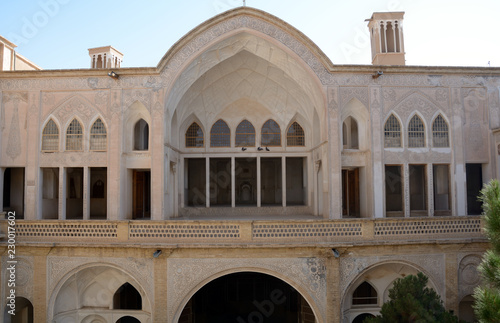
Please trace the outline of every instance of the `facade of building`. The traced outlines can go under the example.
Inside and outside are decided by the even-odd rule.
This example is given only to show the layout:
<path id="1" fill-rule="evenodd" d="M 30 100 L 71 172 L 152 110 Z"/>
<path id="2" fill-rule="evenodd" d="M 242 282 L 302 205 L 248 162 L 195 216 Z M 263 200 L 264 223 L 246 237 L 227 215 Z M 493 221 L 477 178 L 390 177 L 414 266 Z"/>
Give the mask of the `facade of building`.
<path id="1" fill-rule="evenodd" d="M 375 13 L 369 21 L 374 65 L 334 65 L 308 37 L 278 18 L 253 8 L 241 7 L 209 19 L 179 40 L 154 68 L 120 68 L 123 55 L 111 46 L 90 49 L 91 69 L 0 72 L 0 205 L 6 217 L 16 215 L 16 319 L 10 316 L 8 220 L 1 223 L 1 307 L 5 322 L 318 322 L 356 322 L 379 311 L 395 278 L 419 272 L 425 273 L 449 310 L 472 322 L 471 292 L 479 283 L 476 267 L 488 245 L 481 229 L 480 206 L 476 197 L 483 183 L 499 176 L 500 128 L 500 68 L 424 67 L 404 66 L 403 13 Z"/>

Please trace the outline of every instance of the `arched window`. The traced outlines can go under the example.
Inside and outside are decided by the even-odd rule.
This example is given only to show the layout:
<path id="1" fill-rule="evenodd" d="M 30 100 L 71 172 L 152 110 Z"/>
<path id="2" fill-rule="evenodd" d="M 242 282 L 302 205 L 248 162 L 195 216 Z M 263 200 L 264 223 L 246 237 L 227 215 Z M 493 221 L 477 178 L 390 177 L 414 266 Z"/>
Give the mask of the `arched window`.
<path id="1" fill-rule="evenodd" d="M 412 119 L 410 121 L 408 128 L 408 146 L 411 148 L 425 147 L 425 130 L 424 125 L 422 121 L 418 115 L 414 115 Z"/>
<path id="2" fill-rule="evenodd" d="M 199 125 L 195 122 L 193 122 L 187 130 L 185 136 L 185 143 L 186 147 L 203 147 L 204 145 L 204 136 L 203 131 Z"/>
<path id="3" fill-rule="evenodd" d="M 115 323 L 140 323 L 140 322 L 137 318 L 130 316 L 124 316 L 116 321 Z"/>
<path id="4" fill-rule="evenodd" d="M 442 116 L 438 115 L 435 119 L 432 126 L 433 138 L 433 147 L 449 147 L 449 139 L 448 126 L 446 122 Z"/>
<path id="5" fill-rule="evenodd" d="M 271 120 L 266 121 L 263 126 L 261 132 L 261 145 L 264 146 L 281 146 L 281 131 L 279 126 L 274 120 L 270 119 Z"/>
<path id="6" fill-rule="evenodd" d="M 248 120 L 244 120 L 237 126 L 236 131 L 235 143 L 236 147 L 254 147 L 255 145 L 255 129 L 253 125 Z"/>
<path id="7" fill-rule="evenodd" d="M 93 151 L 106 151 L 107 147 L 107 133 L 106 128 L 104 124 L 100 118 L 96 120 L 92 126 L 90 133 L 90 150 Z"/>
<path id="8" fill-rule="evenodd" d="M 43 130 L 42 137 L 42 151 L 58 151 L 59 149 L 59 130 L 55 122 L 51 119 L 50 119 L 45 126 Z"/>
<path id="9" fill-rule="evenodd" d="M 149 148 L 149 126 L 147 122 L 143 119 L 139 119 L 141 120 L 137 121 L 134 127 L 134 150 L 141 151 L 148 150 Z"/>
<path id="10" fill-rule="evenodd" d="M 401 128 L 400 124 L 398 120 L 395 116 L 391 114 L 391 115 L 387 120 L 384 126 L 384 147 L 388 148 L 393 147 L 401 147 Z"/>
<path id="11" fill-rule="evenodd" d="M 365 281 L 357 287 L 353 294 L 352 301 L 352 305 L 376 305 L 378 301 L 377 293 L 375 289 L 374 289 L 372 285 Z"/>
<path id="12" fill-rule="evenodd" d="M 226 122 L 221 119 L 220 119 L 216 122 L 215 122 L 211 129 L 211 137 L 210 139 L 211 147 L 230 147 L 230 130 Z"/>
<path id="13" fill-rule="evenodd" d="M 66 131 L 66 150 L 69 151 L 82 151 L 83 149 L 83 132 L 82 127 L 79 121 L 76 118 L 71 121 Z"/>
<path id="14" fill-rule="evenodd" d="M 142 298 L 140 294 L 131 284 L 127 282 L 122 285 L 115 293 L 113 297 L 113 309 L 121 309 L 138 310 L 142 310 Z"/>
<path id="15" fill-rule="evenodd" d="M 299 123 L 295 122 L 289 127 L 289 128 L 287 132 L 287 146 L 305 146 L 305 136 L 303 128 L 301 127 Z"/>

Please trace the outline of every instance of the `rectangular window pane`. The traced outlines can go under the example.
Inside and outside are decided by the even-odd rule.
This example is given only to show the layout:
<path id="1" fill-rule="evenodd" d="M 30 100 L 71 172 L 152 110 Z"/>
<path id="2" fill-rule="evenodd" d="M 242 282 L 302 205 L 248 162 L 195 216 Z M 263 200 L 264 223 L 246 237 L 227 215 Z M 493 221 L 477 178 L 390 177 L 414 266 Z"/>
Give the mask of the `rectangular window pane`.
<path id="1" fill-rule="evenodd" d="M 230 206 L 231 204 L 231 158 L 210 158 L 210 206 L 223 206 L 221 205 Z"/>
<path id="2" fill-rule="evenodd" d="M 306 181 L 304 177 L 305 174 L 304 169 L 305 164 L 304 162 L 304 158 L 300 157 L 286 157 L 286 200 L 287 206 L 292 205 L 305 205 L 306 198 L 305 197 L 306 191 L 304 185 Z"/>
<path id="3" fill-rule="evenodd" d="M 201 207 L 206 206 L 206 158 L 191 158 L 186 160 L 187 184 L 185 191 L 185 195 L 187 199 L 187 205 Z"/>
<path id="4" fill-rule="evenodd" d="M 409 175 L 410 197 L 410 206 L 411 216 L 427 216 L 426 189 L 426 176 L 425 165 L 409 165 Z M 419 211 L 425 211 L 423 212 L 417 212 Z"/>
<path id="5" fill-rule="evenodd" d="M 282 205 L 282 158 L 261 158 L 261 205 Z"/>

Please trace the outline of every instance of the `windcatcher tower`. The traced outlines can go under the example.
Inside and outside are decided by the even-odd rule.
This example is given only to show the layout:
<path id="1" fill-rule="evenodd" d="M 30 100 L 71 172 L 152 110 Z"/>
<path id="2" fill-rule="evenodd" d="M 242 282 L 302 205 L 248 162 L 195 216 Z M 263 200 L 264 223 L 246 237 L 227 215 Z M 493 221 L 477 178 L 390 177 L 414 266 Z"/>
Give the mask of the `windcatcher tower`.
<path id="1" fill-rule="evenodd" d="M 370 33 L 372 57 L 372 64 L 377 65 L 405 65 L 405 57 L 403 35 L 403 20 L 404 12 L 375 12 L 370 19 L 367 19 Z"/>
<path id="2" fill-rule="evenodd" d="M 91 60 L 91 64 L 90 68 L 94 69 L 107 68 L 120 68 L 123 60 L 123 54 L 111 46 L 103 46 L 105 47 L 100 47 L 88 49 Z"/>

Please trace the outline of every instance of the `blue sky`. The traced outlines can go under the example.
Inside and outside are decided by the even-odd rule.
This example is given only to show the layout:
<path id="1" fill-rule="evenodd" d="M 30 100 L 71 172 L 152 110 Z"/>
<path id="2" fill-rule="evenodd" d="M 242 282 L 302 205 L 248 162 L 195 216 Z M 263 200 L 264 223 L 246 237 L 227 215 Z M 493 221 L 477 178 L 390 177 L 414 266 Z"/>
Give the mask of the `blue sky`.
<path id="1" fill-rule="evenodd" d="M 244 1 L 230 0 L 147 0 L 143 1 L 91 0 L 1 0 L 0 5 L 0 34 L 18 45 L 17 52 L 46 69 L 89 68 L 88 48 L 111 45 L 125 54 L 122 67 L 147 67 L 156 66 L 161 58 L 176 41 L 202 22 L 226 10 L 241 6 Z M 404 32 L 407 65 L 474 66 L 500 66 L 500 0 L 350 0 L 246 0 L 248 6 L 269 12 L 300 30 L 320 47 L 334 64 L 371 64 L 371 57 L 366 20 L 375 11 L 405 11 Z"/>

